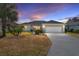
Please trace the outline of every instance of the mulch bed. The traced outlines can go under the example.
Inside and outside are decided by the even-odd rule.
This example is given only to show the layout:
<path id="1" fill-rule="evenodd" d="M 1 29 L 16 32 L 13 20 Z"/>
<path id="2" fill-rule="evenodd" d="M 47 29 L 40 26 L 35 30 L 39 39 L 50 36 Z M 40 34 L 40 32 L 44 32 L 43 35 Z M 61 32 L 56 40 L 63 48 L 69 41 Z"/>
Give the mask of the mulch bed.
<path id="1" fill-rule="evenodd" d="M 47 35 L 22 35 L 18 37 L 12 36 L 8 36 L 0 39 L 0 55 L 4 55 L 2 56 L 6 55 L 5 56 L 7 55 L 10 56 L 8 55 L 12 56 L 10 55 L 17 56 L 15 55 L 22 56 L 42 56 L 47 55 L 48 51 L 49 47 L 50 49 L 51 43 L 49 39 L 48 39 Z"/>

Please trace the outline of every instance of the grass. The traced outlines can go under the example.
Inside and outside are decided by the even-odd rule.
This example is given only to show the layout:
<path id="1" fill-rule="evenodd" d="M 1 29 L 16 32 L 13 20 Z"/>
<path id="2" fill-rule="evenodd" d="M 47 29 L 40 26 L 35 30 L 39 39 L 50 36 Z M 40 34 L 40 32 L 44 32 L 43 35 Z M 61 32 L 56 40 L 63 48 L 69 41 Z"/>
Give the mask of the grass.
<path id="1" fill-rule="evenodd" d="M 5 37 L 0 39 L 0 55 L 5 56 L 43 56 L 47 55 L 48 51 L 49 47 L 50 49 L 51 43 L 47 36 L 45 35 L 32 35 L 32 33 L 27 33 L 23 32 L 18 38 L 10 34 L 9 34 Z"/>
<path id="2" fill-rule="evenodd" d="M 67 32 L 66 34 L 70 35 L 74 37 L 78 37 L 79 39 L 79 33 Z"/>

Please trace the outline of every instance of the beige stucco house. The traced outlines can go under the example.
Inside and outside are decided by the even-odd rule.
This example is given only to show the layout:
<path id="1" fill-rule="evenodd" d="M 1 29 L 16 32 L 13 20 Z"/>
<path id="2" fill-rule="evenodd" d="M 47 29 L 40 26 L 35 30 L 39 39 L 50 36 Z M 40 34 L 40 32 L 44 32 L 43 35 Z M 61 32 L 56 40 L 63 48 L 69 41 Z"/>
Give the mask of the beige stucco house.
<path id="1" fill-rule="evenodd" d="M 34 30 L 35 29 L 39 29 L 43 30 L 43 32 L 53 33 L 51 32 L 55 33 L 64 32 L 65 28 L 65 24 L 60 22 L 51 20 L 52 21 L 35 21 L 27 23 L 23 23 L 22 25 L 24 25 L 24 31 L 31 31 L 33 29 Z"/>

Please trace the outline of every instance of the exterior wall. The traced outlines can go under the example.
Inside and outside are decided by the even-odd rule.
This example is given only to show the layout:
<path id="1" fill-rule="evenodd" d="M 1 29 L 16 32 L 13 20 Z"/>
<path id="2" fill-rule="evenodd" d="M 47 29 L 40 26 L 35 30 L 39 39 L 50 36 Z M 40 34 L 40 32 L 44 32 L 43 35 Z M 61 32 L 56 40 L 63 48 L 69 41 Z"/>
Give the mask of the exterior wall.
<path id="1" fill-rule="evenodd" d="M 24 29 L 22 30 L 27 31 L 35 30 L 36 29 L 37 30 L 42 28 L 41 24 L 40 26 L 34 25 L 24 25 Z"/>
<path id="2" fill-rule="evenodd" d="M 62 32 L 65 32 L 65 24 L 43 24 L 42 27 L 44 32 L 45 32 L 45 28 L 49 26 L 50 26 L 54 27 L 52 26 L 56 27 L 58 26 L 62 27 Z"/>
<path id="3" fill-rule="evenodd" d="M 65 25 L 63 24 L 45 24 L 47 23 L 40 25 L 41 26 L 34 25 L 30 26 L 32 25 L 24 25 L 24 31 L 31 31 L 31 29 L 42 29 L 43 31 L 44 32 L 45 32 L 45 28 L 50 26 L 54 26 L 55 27 L 60 26 L 62 28 L 62 32 L 66 31 L 65 30 Z"/>
<path id="4" fill-rule="evenodd" d="M 22 30 L 26 31 L 30 31 L 31 30 L 31 26 L 29 25 L 24 25 L 24 29 Z"/>
<path id="5" fill-rule="evenodd" d="M 39 30 L 37 29 L 41 29 L 41 26 L 32 26 L 33 28 Z"/>
<path id="6" fill-rule="evenodd" d="M 65 32 L 65 23 L 63 26 L 63 32 Z"/>

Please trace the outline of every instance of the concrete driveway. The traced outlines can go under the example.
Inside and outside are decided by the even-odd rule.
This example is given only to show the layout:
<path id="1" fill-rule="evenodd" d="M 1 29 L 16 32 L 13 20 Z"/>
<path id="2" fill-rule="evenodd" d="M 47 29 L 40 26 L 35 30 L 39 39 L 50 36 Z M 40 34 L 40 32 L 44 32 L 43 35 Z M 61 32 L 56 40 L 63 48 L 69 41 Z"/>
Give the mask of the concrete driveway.
<path id="1" fill-rule="evenodd" d="M 63 33 L 46 33 L 51 41 L 52 43 L 52 45 L 48 52 L 48 56 L 79 56 L 79 38 L 75 36 L 73 36 Z"/>

